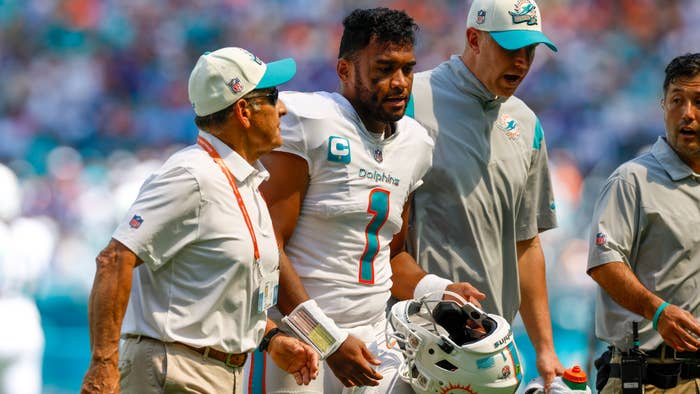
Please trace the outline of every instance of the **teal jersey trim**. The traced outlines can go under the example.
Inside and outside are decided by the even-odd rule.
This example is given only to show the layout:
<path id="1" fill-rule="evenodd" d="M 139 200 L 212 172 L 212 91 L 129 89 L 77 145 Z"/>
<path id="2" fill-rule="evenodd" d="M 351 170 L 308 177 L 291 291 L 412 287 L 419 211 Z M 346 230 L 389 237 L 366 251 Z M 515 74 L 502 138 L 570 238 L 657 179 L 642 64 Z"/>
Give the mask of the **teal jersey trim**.
<path id="1" fill-rule="evenodd" d="M 533 144 L 533 149 L 538 150 L 541 148 L 541 142 L 544 136 L 544 133 L 540 123 L 540 121 L 537 117 L 536 121 L 534 137 Z"/>
<path id="2" fill-rule="evenodd" d="M 415 119 L 414 99 L 414 97 L 412 93 L 411 93 L 406 107 L 405 116 L 408 116 Z"/>

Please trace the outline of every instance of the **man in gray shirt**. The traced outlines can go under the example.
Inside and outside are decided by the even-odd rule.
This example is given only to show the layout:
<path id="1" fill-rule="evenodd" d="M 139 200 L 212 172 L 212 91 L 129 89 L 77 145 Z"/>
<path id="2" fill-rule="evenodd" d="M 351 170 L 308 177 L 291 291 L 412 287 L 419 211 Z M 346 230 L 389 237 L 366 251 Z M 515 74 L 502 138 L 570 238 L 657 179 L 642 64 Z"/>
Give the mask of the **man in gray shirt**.
<path id="1" fill-rule="evenodd" d="M 416 191 L 414 213 L 410 237 L 412 251 L 419 264 L 432 275 L 437 285 L 444 279 L 469 282 L 487 296 L 481 302 L 485 310 L 502 316 L 511 322 L 519 310 L 537 355 L 537 369 L 548 387 L 554 377 L 564 370 L 554 351 L 545 277 L 545 263 L 538 233 L 557 226 L 553 196 L 547 162 L 547 150 L 541 125 L 535 114 L 513 94 L 530 69 L 537 44 L 543 43 L 555 51 L 556 46 L 543 34 L 540 10 L 534 1 L 474 0 L 468 14 L 465 50 L 461 56 L 454 56 L 434 69 L 415 75 L 413 89 L 414 102 L 413 115 L 428 131 L 435 142 L 432 168 L 424 178 L 424 185 Z"/>
<path id="2" fill-rule="evenodd" d="M 632 322 L 639 321 L 638 347 L 646 356 L 646 393 L 661 387 L 665 393 L 700 393 L 700 323 L 700 230 L 700 53 L 678 56 L 666 67 L 662 104 L 667 135 L 658 139 L 649 152 L 621 165 L 608 179 L 597 201 L 591 230 L 588 273 L 600 286 L 597 298 L 596 319 L 596 335 L 611 345 L 611 351 L 598 363 L 600 371 L 609 376 L 606 385 L 605 376 L 598 380 L 603 393 L 617 393 L 622 391 L 620 364 L 622 358 L 633 356 Z M 626 383 L 630 383 L 622 371 Z"/>

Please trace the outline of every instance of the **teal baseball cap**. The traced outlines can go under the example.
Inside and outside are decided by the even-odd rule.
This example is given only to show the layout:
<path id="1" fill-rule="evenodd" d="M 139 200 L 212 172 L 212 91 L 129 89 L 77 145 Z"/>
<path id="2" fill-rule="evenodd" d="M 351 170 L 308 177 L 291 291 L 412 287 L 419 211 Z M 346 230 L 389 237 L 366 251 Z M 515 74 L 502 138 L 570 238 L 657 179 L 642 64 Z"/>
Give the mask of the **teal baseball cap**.
<path id="1" fill-rule="evenodd" d="M 199 116 L 205 116 L 219 111 L 231 105 L 254 89 L 260 89 L 272 87 L 285 83 L 292 79 L 296 72 L 296 64 L 293 58 L 288 58 L 272 62 L 266 63 L 250 52 L 244 49 L 236 47 L 227 47 L 201 55 L 190 75 L 188 85 L 188 96 L 195 112 Z"/>
<path id="2" fill-rule="evenodd" d="M 489 32 L 492 38 L 503 48 L 509 50 L 516 50 L 534 44 L 543 43 L 556 52 L 557 48 L 553 43 L 542 31 L 542 20 L 540 10 L 534 0 L 474 0 L 470 8 L 467 21 L 467 28 L 472 27 L 478 30 Z"/>

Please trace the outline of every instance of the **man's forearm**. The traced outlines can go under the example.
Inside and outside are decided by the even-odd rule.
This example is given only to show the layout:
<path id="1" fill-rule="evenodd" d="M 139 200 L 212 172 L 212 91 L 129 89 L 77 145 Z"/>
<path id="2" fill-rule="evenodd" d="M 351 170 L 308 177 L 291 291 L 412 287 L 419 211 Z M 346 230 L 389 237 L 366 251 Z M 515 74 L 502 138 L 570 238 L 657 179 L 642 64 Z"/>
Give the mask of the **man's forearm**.
<path id="1" fill-rule="evenodd" d="M 113 239 L 106 248 L 101 251 L 96 260 L 97 268 L 92 290 L 89 298 L 88 313 L 92 356 L 93 360 L 102 361 L 117 362 L 120 328 L 127 307 L 131 286 L 133 268 L 141 262 L 134 254 L 120 243 Z"/>
<path id="2" fill-rule="evenodd" d="M 416 286 L 427 273 L 420 267 L 416 261 L 405 249 L 406 240 L 408 232 L 408 226 L 410 211 L 410 207 L 413 196 L 412 193 L 405 202 L 402 212 L 402 226 L 399 232 L 394 235 L 390 244 L 390 264 L 392 272 L 392 285 L 391 290 L 392 296 L 400 300 L 414 298 Z"/>
<path id="3" fill-rule="evenodd" d="M 394 297 L 400 300 L 410 299 L 414 297 L 414 291 L 417 284 L 427 273 L 420 268 L 413 258 L 406 252 L 404 251 L 399 253 L 391 258 L 392 278 L 392 282 L 391 292 Z"/>
<path id="4" fill-rule="evenodd" d="M 553 351 L 553 338 L 550 313 L 548 303 L 548 295 L 546 285 L 546 265 L 538 236 L 532 240 L 518 243 L 518 261 L 519 269 L 521 302 L 519 310 L 529 337 L 537 353 L 544 351 Z"/>
<path id="5" fill-rule="evenodd" d="M 554 351 L 550 311 L 549 311 L 546 287 L 542 285 L 543 281 L 538 283 L 541 289 L 532 289 L 528 286 L 523 287 L 521 281 L 521 304 L 519 309 L 521 316 L 529 337 L 537 353 L 548 350 Z"/>
<path id="6" fill-rule="evenodd" d="M 590 269 L 589 274 L 610 296 L 613 300 L 626 309 L 651 321 L 656 310 L 664 301 L 654 294 L 645 287 L 634 274 L 630 268 L 623 262 L 612 262 Z"/>

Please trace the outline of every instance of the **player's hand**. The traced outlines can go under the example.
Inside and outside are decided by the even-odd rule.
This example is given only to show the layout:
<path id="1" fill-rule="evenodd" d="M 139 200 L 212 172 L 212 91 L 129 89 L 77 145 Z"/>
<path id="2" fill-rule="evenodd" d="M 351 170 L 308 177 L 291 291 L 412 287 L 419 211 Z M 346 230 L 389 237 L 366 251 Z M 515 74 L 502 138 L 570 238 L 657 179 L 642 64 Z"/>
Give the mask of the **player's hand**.
<path id="1" fill-rule="evenodd" d="M 479 301 L 485 299 L 486 295 L 478 290 L 470 284 L 465 282 L 460 282 L 448 285 L 445 290 L 458 294 L 463 297 L 466 301 L 470 302 L 480 308 L 482 307 Z M 449 295 L 445 297 L 449 299 Z"/>
<path id="2" fill-rule="evenodd" d="M 696 352 L 700 347 L 700 324 L 694 316 L 689 312 L 673 304 L 669 304 L 662 312 L 658 320 L 657 329 L 666 344 L 672 347 L 677 351 L 683 351 Z"/>
<path id="3" fill-rule="evenodd" d="M 338 350 L 326 359 L 327 364 L 332 370 L 335 375 L 346 387 L 359 386 L 377 386 L 383 377 L 372 368 L 372 365 L 377 366 L 381 364 L 367 348 L 363 342 L 352 335 L 348 335 L 347 339 L 343 343 Z"/>
<path id="4" fill-rule="evenodd" d="M 548 394 L 551 385 L 556 376 L 561 376 L 565 370 L 554 351 L 542 351 L 536 355 L 536 365 L 538 372 L 543 379 L 544 383 L 545 393 Z"/>
<path id="5" fill-rule="evenodd" d="M 268 353 L 276 364 L 283 370 L 293 375 L 298 385 L 308 385 L 312 379 L 316 379 L 319 369 L 319 355 L 315 350 L 305 343 L 297 339 L 282 333 L 277 335 L 273 336 L 268 347 Z"/>
<path id="6" fill-rule="evenodd" d="M 83 380 L 81 388 L 81 394 L 94 393 L 101 393 L 116 394 L 120 392 L 119 379 L 119 373 L 117 361 L 105 360 L 98 360 L 92 359 Z"/>

